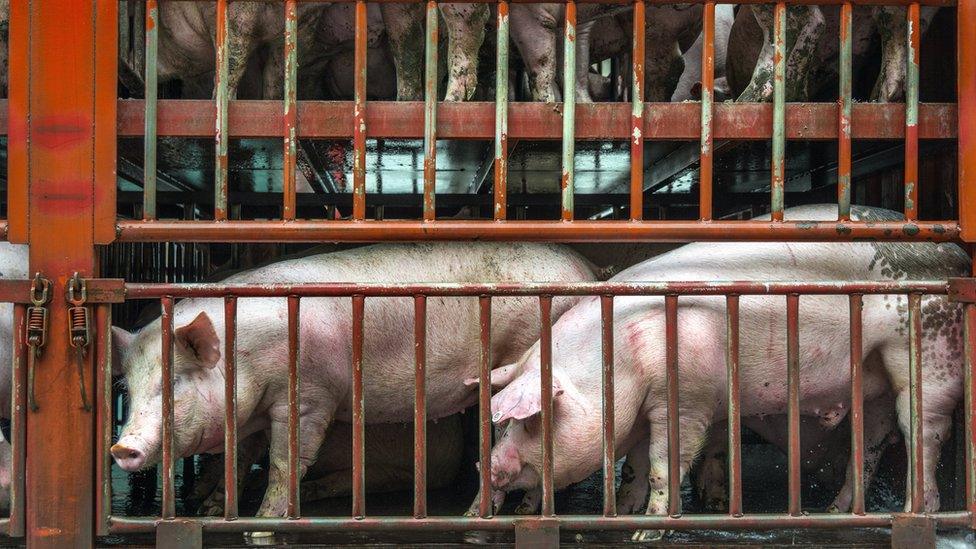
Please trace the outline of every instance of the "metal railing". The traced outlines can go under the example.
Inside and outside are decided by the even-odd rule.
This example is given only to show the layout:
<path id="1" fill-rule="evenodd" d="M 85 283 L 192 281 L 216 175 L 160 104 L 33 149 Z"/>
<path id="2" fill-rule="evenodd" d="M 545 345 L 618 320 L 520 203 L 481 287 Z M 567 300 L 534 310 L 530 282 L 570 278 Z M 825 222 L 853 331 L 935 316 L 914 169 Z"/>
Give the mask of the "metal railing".
<path id="1" fill-rule="evenodd" d="M 955 104 L 919 104 L 919 5 L 955 7 L 955 0 L 776 1 L 775 6 L 773 103 L 714 103 L 715 1 L 694 0 L 703 5 L 702 100 L 696 103 L 644 103 L 643 62 L 633 62 L 631 103 L 574 104 L 576 0 L 565 0 L 563 104 L 508 103 L 509 1 L 485 0 L 497 4 L 496 98 L 494 102 L 442 102 L 437 99 L 437 2 L 426 0 L 425 98 L 423 102 L 366 102 L 366 0 L 355 1 L 354 101 L 296 101 L 297 0 L 282 0 L 285 23 L 284 100 L 232 101 L 228 93 L 227 16 L 230 0 L 217 0 L 215 101 L 156 100 L 158 27 L 156 0 L 148 0 L 145 12 L 145 100 L 120 100 L 118 136 L 145 137 L 144 220 L 117 222 L 119 240 L 277 241 L 465 239 L 574 241 L 583 240 L 853 240 L 953 240 L 961 234 L 957 220 L 918 221 L 918 139 L 948 139 L 967 135 L 958 127 L 974 123 L 961 117 Z M 907 5 L 908 53 L 905 104 L 852 102 L 852 5 Z M 785 103 L 786 6 L 809 3 L 840 6 L 840 78 L 838 103 Z M 155 143 L 158 136 L 210 137 L 215 139 L 214 222 L 157 220 Z M 716 139 L 772 139 L 770 194 L 772 222 L 713 220 L 713 144 Z M 424 138 L 422 220 L 379 221 L 366 218 L 366 138 Z M 441 139 L 494 139 L 493 219 L 476 221 L 436 220 L 436 140 Z M 284 145 L 282 220 L 278 221 L 227 220 L 228 141 L 233 137 L 282 137 Z M 344 220 L 296 220 L 296 139 L 301 138 L 353 138 L 352 218 Z M 631 141 L 630 213 L 627 221 L 575 220 L 573 149 L 576 139 L 614 139 Z M 656 139 L 700 139 L 700 201 L 697 221 L 656 221 L 644 219 L 643 157 L 645 141 Z M 507 159 L 509 138 L 562 140 L 561 214 L 559 222 L 507 220 Z M 905 145 L 904 222 L 865 222 L 850 220 L 852 139 L 902 139 Z M 785 146 L 788 139 L 838 140 L 838 220 L 829 222 L 784 221 Z M 964 81 L 972 63 L 968 26 L 976 26 L 972 8 L 959 9 L 960 102 L 970 101 L 971 84 Z M 667 4 L 666 0 L 607 2 L 633 5 L 633 59 L 643 60 L 646 4 Z M 960 178 L 974 170 L 971 145 L 960 143 Z M 960 216 L 968 219 L 970 207 L 961 199 Z"/>
<path id="2" fill-rule="evenodd" d="M 909 448 L 911 513 L 923 513 L 922 388 L 922 296 L 949 294 L 947 281 L 797 282 L 628 282 L 486 284 L 388 284 L 368 283 L 282 284 L 125 284 L 124 298 L 162 300 L 163 380 L 163 443 L 162 514 L 158 517 L 126 517 L 110 515 L 111 359 L 103 352 L 98 353 L 99 421 L 98 454 L 102 460 L 98 473 L 97 521 L 99 534 L 153 531 L 159 522 L 175 518 L 172 319 L 175 299 L 192 297 L 224 299 L 226 507 L 224 517 L 179 518 L 202 525 L 206 532 L 269 530 L 284 532 L 325 531 L 505 530 L 538 517 L 492 516 L 489 467 L 480 467 L 478 517 L 429 517 L 426 510 L 426 303 L 431 297 L 465 297 L 478 300 L 480 333 L 479 390 L 479 461 L 490 462 L 491 426 L 491 318 L 493 297 L 538 297 L 541 334 L 540 344 L 542 457 L 542 518 L 556 520 L 562 528 L 577 530 L 663 529 L 726 529 L 863 527 L 891 526 L 897 512 L 866 512 L 864 497 L 862 298 L 866 295 L 907 295 L 909 327 L 910 432 L 905 441 Z M 298 442 L 299 309 L 302 298 L 325 297 L 351 300 L 352 458 L 352 507 L 349 517 L 305 517 L 299 509 Z M 614 350 L 614 298 L 621 296 L 664 296 L 669 492 L 667 516 L 619 516 L 615 507 Z M 288 361 L 289 380 L 288 515 L 280 518 L 248 518 L 239 516 L 237 487 L 236 344 L 238 299 L 272 297 L 287 299 Z M 853 497 L 850 513 L 806 513 L 800 506 L 800 409 L 799 298 L 808 295 L 849 295 L 851 400 L 850 407 Z M 364 310 L 366 300 L 413 297 L 415 360 L 414 414 L 415 466 L 413 516 L 399 517 L 365 515 L 363 366 Z M 552 298 L 562 296 L 596 296 L 600 299 L 602 356 L 603 515 L 554 515 L 553 483 Z M 729 509 L 727 514 L 682 514 L 680 499 L 677 324 L 680 299 L 693 296 L 725 296 L 728 339 L 726 345 L 728 416 Z M 788 510 L 784 513 L 745 513 L 742 506 L 739 353 L 740 296 L 783 295 L 786 302 L 788 453 Z M 966 437 L 966 507 L 962 510 L 929 514 L 945 527 L 973 525 L 976 499 L 973 482 L 973 374 L 975 304 L 965 304 Z M 100 331 L 110 324 L 107 305 L 100 305 L 98 317 Z"/>

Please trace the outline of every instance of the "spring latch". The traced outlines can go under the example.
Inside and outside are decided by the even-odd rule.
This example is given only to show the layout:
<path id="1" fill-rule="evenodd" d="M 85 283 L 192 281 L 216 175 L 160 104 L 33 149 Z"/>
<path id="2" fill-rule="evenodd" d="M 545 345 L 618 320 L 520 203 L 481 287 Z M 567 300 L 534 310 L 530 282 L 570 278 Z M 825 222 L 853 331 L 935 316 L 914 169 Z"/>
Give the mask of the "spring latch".
<path id="1" fill-rule="evenodd" d="M 35 397 L 34 386 L 34 376 L 36 360 L 40 357 L 41 351 L 47 340 L 48 320 L 48 311 L 46 306 L 50 300 L 50 281 L 38 272 L 32 281 L 30 291 L 30 301 L 33 305 L 27 308 L 27 319 L 26 342 L 30 349 L 28 356 L 28 404 L 31 411 L 36 412 L 39 408 Z"/>
<path id="2" fill-rule="evenodd" d="M 81 279 L 79 273 L 75 272 L 67 284 L 65 297 L 69 305 L 68 311 L 69 337 L 70 345 L 75 349 L 76 361 L 79 378 L 80 393 L 84 410 L 91 411 L 91 405 L 87 396 L 84 373 L 84 361 L 86 353 L 91 341 L 90 318 L 89 310 L 85 305 L 87 294 L 85 281 Z"/>

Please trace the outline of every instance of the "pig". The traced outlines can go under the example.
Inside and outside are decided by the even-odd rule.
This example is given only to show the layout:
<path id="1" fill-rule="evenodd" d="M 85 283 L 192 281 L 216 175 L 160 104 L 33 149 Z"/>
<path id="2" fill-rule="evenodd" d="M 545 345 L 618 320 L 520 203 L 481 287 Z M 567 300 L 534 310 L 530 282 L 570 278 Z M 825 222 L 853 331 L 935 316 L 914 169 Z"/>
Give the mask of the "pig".
<path id="1" fill-rule="evenodd" d="M 413 435 L 412 424 L 392 423 L 388 424 L 373 424 L 365 429 L 364 455 L 365 463 L 365 489 L 369 494 L 413 489 L 414 474 Z M 302 481 L 300 493 L 302 502 L 311 502 L 327 498 L 352 495 L 352 430 L 351 425 L 337 422 L 331 425 L 325 437 L 331 442 L 320 447 L 317 459 L 310 467 Z M 463 452 L 463 437 L 460 416 L 456 414 L 439 420 L 427 422 L 428 451 L 427 456 L 428 489 L 441 488 L 452 484 L 459 470 Z M 223 459 L 212 461 L 194 487 L 195 499 L 203 499 L 199 514 L 220 517 L 223 513 L 224 492 Z M 267 435 L 262 432 L 251 436 L 243 443 L 238 455 L 239 482 L 243 485 L 246 472 L 267 449 Z"/>
<path id="2" fill-rule="evenodd" d="M 562 49 L 556 40 L 564 20 L 564 7 L 560 4 L 514 4 L 510 7 L 511 35 L 525 65 L 529 77 L 531 98 L 535 101 L 558 102 L 561 97 L 557 84 L 557 52 Z M 683 34 L 700 32 L 702 6 L 655 6 L 646 8 L 645 81 L 645 98 L 649 101 L 668 101 L 683 69 L 678 40 Z M 619 7 L 595 4 L 582 4 L 577 8 L 576 49 L 577 60 L 575 94 L 580 103 L 592 101 L 589 89 L 590 33 L 596 20 L 605 17 L 616 17 L 621 23 L 620 28 L 631 29 L 632 25 Z"/>
<path id="3" fill-rule="evenodd" d="M 728 97 L 729 91 L 725 74 L 726 56 L 730 32 L 735 18 L 733 6 L 726 4 L 715 5 L 714 64 L 714 101 L 723 101 Z M 703 35 L 699 34 L 692 46 L 682 54 L 684 69 L 679 79 L 671 99 L 672 103 L 691 100 L 701 100 L 702 59 Z"/>
<path id="4" fill-rule="evenodd" d="M 281 262 L 230 277 L 228 283 L 333 281 L 378 282 L 442 282 L 593 281 L 592 265 L 566 247 L 553 245 L 484 243 L 377 245 Z M 269 483 L 258 516 L 283 516 L 286 510 L 288 475 L 287 321 L 285 299 L 240 299 L 238 316 L 237 361 L 239 379 L 238 420 L 241 438 L 270 428 L 270 460 Z M 185 299 L 174 309 L 175 371 L 175 457 L 220 451 L 223 443 L 223 301 L 218 299 Z M 301 309 L 300 477 L 309 468 L 332 421 L 350 422 L 351 304 L 348 298 L 306 298 Z M 363 366 L 367 423 L 407 422 L 413 418 L 413 300 L 409 298 L 374 298 L 366 299 Z M 160 461 L 161 446 L 161 322 L 156 321 L 135 334 L 113 329 L 114 357 L 128 387 L 133 410 L 111 452 L 117 464 L 126 471 L 140 470 Z M 477 400 L 474 390 L 459 390 L 455 380 L 478 375 L 479 356 L 469 351 L 480 346 L 478 300 L 455 298 L 428 299 L 427 345 L 427 413 L 430 420 L 455 414 Z M 532 298 L 494 298 L 492 325 L 492 366 L 513 361 L 537 338 L 537 300 Z M 576 301 L 564 298 L 553 302 L 553 318 L 557 318 Z"/>
<path id="5" fill-rule="evenodd" d="M 819 72 L 828 71 L 835 77 L 838 63 L 840 6 L 792 6 L 787 9 L 787 50 L 785 88 L 787 101 L 804 101 L 820 90 L 824 83 L 833 80 L 820 77 Z M 872 38 L 880 36 L 882 44 L 882 62 L 870 99 L 882 103 L 903 100 L 907 65 L 905 41 L 907 26 L 904 7 L 879 6 L 875 7 L 855 7 L 852 16 L 852 55 L 854 59 L 853 71 L 857 79 L 860 66 L 871 52 Z M 729 39 L 729 80 L 734 93 L 738 93 L 738 101 L 771 101 L 773 93 L 773 5 L 768 5 L 742 6 L 738 14 Z M 920 9 L 920 32 L 924 34 L 939 8 L 926 6 Z M 743 89 L 738 82 L 748 82 Z"/>
<path id="6" fill-rule="evenodd" d="M 916 243 L 770 243 L 694 243 L 625 270 L 611 280 L 618 282 L 668 280 L 928 280 L 968 274 L 970 259 L 954 244 Z M 618 297 L 614 302 L 615 416 L 618 455 L 647 444 L 648 515 L 665 515 L 668 498 L 665 374 L 664 299 L 659 297 Z M 601 331 L 600 299 L 587 297 L 564 314 L 552 327 L 555 462 L 554 482 L 557 489 L 587 477 L 602 465 L 602 446 L 585 441 L 601 440 L 601 348 L 592 343 Z M 711 424 L 726 421 L 725 299 L 720 296 L 680 297 L 677 332 L 679 369 L 680 475 L 685 476 L 704 445 Z M 908 328 L 907 299 L 903 296 L 868 296 L 863 298 L 864 440 L 866 449 L 885 445 L 895 424 L 905 436 L 909 431 Z M 830 430 L 845 417 L 850 400 L 848 300 L 846 296 L 806 296 L 799 299 L 800 411 Z M 935 473 L 941 443 L 950 429 L 953 410 L 962 393 L 963 359 L 961 308 L 940 295 L 922 299 L 924 332 L 922 336 L 924 503 L 926 512 L 940 508 Z M 505 387 L 492 397 L 492 421 L 506 425 L 490 456 L 492 499 L 514 489 L 538 490 L 541 467 L 539 344 L 535 345 L 517 361 L 493 374 L 492 384 Z M 741 417 L 758 419 L 786 413 L 786 300 L 781 296 L 746 296 L 741 299 L 740 319 Z M 815 205 L 786 209 L 786 220 L 836 220 L 836 205 Z M 900 214 L 875 208 L 853 207 L 854 220 L 899 220 Z M 850 507 L 850 475 L 831 507 L 844 512 Z M 651 531 L 638 531 L 633 537 L 639 541 L 655 536 Z M 634 460 L 644 454 L 636 449 Z"/>

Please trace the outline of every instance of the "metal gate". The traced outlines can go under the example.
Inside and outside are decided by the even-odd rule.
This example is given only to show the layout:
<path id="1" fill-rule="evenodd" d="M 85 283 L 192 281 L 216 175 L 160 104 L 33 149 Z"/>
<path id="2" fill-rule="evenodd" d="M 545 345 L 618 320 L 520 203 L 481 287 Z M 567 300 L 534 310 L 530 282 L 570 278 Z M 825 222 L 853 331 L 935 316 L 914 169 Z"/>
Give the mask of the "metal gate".
<path id="1" fill-rule="evenodd" d="M 217 0 L 215 101 L 157 100 L 154 88 L 158 37 L 156 0 L 146 1 L 146 99 L 117 99 L 119 3 L 114 0 L 26 0 L 10 4 L 10 89 L 5 122 L 9 151 L 7 240 L 31 244 L 30 268 L 50 279 L 46 338 L 41 354 L 29 352 L 31 281 L 0 282 L 0 300 L 17 304 L 12 419 L 14 474 L 9 532 L 37 546 L 90 545 L 96 535 L 157 530 L 161 541 L 202 531 L 433 530 L 515 530 L 523 541 L 539 535 L 551 543 L 559 529 L 851 527 L 897 525 L 900 514 L 865 512 L 859 473 L 852 514 L 808 515 L 800 512 L 797 305 L 800 294 L 850 294 L 853 349 L 860 345 L 860 296 L 878 293 L 908 295 L 912 326 L 921 325 L 920 295 L 948 293 L 966 303 L 966 509 L 921 518 L 942 525 L 976 527 L 974 378 L 972 374 L 976 309 L 971 280 L 910 283 L 830 283 L 780 284 L 726 283 L 554 284 L 419 286 L 350 284 L 274 286 L 128 284 L 98 277 L 94 246 L 120 242 L 352 242 L 436 240 L 639 241 L 747 240 L 831 241 L 878 240 L 976 242 L 976 2 L 969 0 L 854 2 L 907 5 L 910 50 L 906 104 L 854 103 L 850 92 L 852 2 L 824 1 L 841 5 L 841 84 L 838 104 L 785 102 L 786 9 L 794 2 L 776 2 L 774 101 L 770 104 L 713 103 L 714 2 L 704 0 L 702 101 L 691 103 L 645 103 L 642 98 L 643 66 L 634 63 L 632 102 L 576 104 L 571 92 L 560 105 L 507 102 L 509 2 L 495 1 L 498 34 L 496 102 L 447 103 L 436 100 L 437 2 L 426 1 L 425 102 L 366 102 L 366 1 L 356 0 L 355 99 L 351 102 L 296 101 L 297 0 L 281 1 L 285 29 L 285 100 L 235 101 L 228 97 L 228 0 Z M 416 366 L 416 464 L 414 517 L 364 517 L 361 405 L 354 413 L 354 503 L 349 518 L 302 518 L 298 504 L 297 439 L 291 439 L 289 458 L 293 478 L 288 518 L 239 518 L 231 481 L 225 518 L 175 517 L 171 352 L 164 361 L 163 516 L 144 518 L 115 517 L 109 512 L 110 304 L 126 299 L 161 299 L 164 319 L 170 319 L 175 298 L 190 296 L 223 297 L 232 320 L 237 297 L 275 296 L 289 299 L 289 340 L 297 342 L 297 311 L 302 297 L 333 296 L 351 298 L 358 320 L 351 336 L 358 351 L 351 365 L 361 395 L 362 304 L 367 299 L 406 295 L 415 299 L 417 348 L 423 350 L 425 299 L 446 294 L 479 297 L 482 315 L 490 315 L 492 296 L 538 295 L 542 317 L 542 375 L 544 450 L 542 517 L 491 517 L 485 490 L 477 518 L 428 518 L 425 505 L 424 356 L 418 350 Z M 613 444 L 606 446 L 604 464 L 607 477 L 603 516 L 555 516 L 552 497 L 552 403 L 549 304 L 558 295 L 601 295 L 606 320 L 616 295 L 664 295 L 667 301 L 669 450 L 678 440 L 675 314 L 682 295 L 727 295 L 729 331 L 736 333 L 738 295 L 785 294 L 788 306 L 790 447 L 789 512 L 770 515 L 742 515 L 738 414 L 729 413 L 730 514 L 682 516 L 677 498 L 677 452 L 669 451 L 670 489 L 669 516 L 617 516 L 613 501 Z M 157 219 L 155 141 L 160 136 L 211 137 L 215 144 L 215 191 L 212 221 L 180 221 Z M 713 144 L 715 140 L 772 140 L 771 221 L 732 221 L 712 219 Z M 424 138 L 423 219 L 383 222 L 367 218 L 366 138 Z M 467 221 L 436 219 L 437 139 L 491 139 L 495 141 L 493 219 Z M 298 138 L 353 138 L 353 211 L 347 220 L 301 220 L 296 215 L 296 143 Z M 265 222 L 228 219 L 228 145 L 231 137 L 281 137 L 285 150 L 282 218 Z M 700 140 L 700 213 L 694 221 L 645 221 L 642 164 L 645 140 Z M 575 219 L 573 158 L 576 140 L 627 139 L 631 154 L 630 220 L 602 221 Z M 902 139 L 905 144 L 905 222 L 851 221 L 851 142 L 857 139 Z M 508 220 L 506 183 L 508 139 L 562 140 L 561 219 L 550 221 Z M 838 220 L 827 222 L 783 221 L 786 142 L 791 139 L 838 140 Z M 918 102 L 919 4 L 955 9 L 958 23 L 958 105 Z M 920 139 L 958 139 L 959 209 L 958 220 L 918 220 L 918 148 Z M 120 221 L 116 214 L 116 139 L 145 135 L 144 219 Z M 92 306 L 94 332 L 81 356 L 72 344 L 68 289 L 87 289 L 82 307 Z M 921 517 L 921 423 L 911 422 L 912 512 Z M 490 440 L 488 360 L 482 343 L 480 457 L 485 461 Z M 859 389 L 861 366 L 858 354 L 852 362 L 852 447 L 856 458 L 863 450 Z M 226 467 L 229 482 L 236 478 L 233 374 L 227 376 Z M 565 1 L 565 81 L 571 90 L 577 2 Z M 919 330 L 912 331 L 913 418 L 921 401 Z M 613 345 L 604 345 L 604 414 L 612 418 Z M 634 2 L 633 58 L 643 59 L 645 2 Z M 730 338 L 728 352 L 730 408 L 738 406 L 737 338 Z M 297 352 L 290 357 L 293 415 L 297 402 Z M 613 440 L 613 421 L 604 422 L 604 440 Z M 170 341 L 172 325 L 164 322 L 164 341 Z M 603 323 L 604 343 L 613 323 Z"/>

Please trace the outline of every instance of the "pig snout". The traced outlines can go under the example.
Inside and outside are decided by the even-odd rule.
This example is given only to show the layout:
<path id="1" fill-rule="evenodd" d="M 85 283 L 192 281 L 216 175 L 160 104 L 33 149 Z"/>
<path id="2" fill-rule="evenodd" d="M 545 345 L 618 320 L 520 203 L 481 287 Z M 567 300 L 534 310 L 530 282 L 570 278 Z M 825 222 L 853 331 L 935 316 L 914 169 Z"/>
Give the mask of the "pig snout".
<path id="1" fill-rule="evenodd" d="M 512 445 L 504 445 L 501 447 L 497 447 L 493 453 L 491 459 L 491 470 L 490 472 L 492 488 L 500 490 L 508 485 L 518 477 L 521 472 L 522 466 L 517 450 Z"/>
<path id="2" fill-rule="evenodd" d="M 110 448 L 110 453 L 121 469 L 130 472 L 141 470 L 146 464 L 147 460 L 147 443 L 140 438 L 133 436 L 125 436 Z"/>

